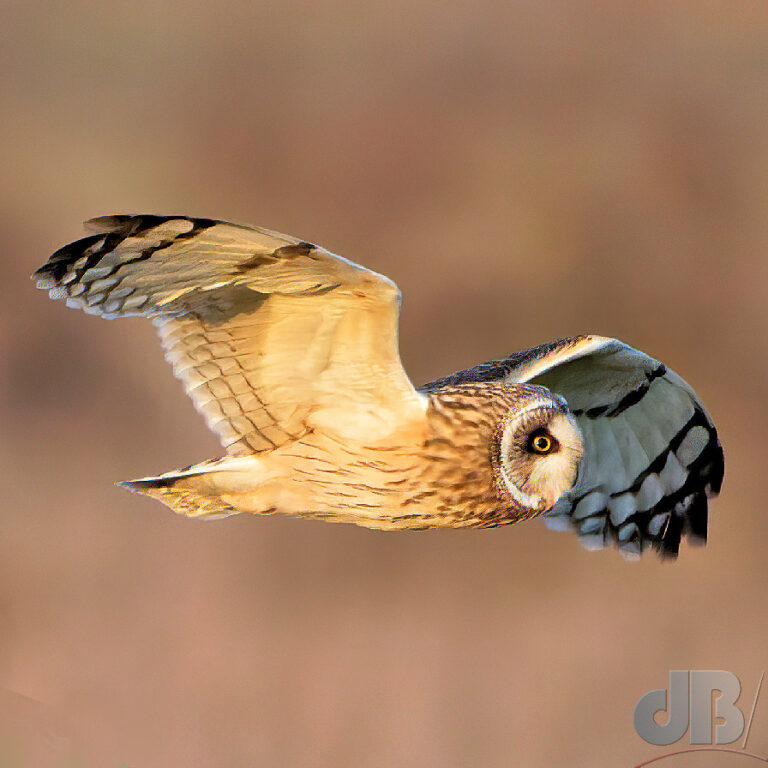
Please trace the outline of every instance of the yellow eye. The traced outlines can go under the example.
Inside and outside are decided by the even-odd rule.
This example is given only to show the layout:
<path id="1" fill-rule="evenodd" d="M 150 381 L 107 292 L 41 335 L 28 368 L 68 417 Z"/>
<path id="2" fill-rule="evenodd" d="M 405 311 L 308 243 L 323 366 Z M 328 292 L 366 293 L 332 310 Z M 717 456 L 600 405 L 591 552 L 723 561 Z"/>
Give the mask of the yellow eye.
<path id="1" fill-rule="evenodd" d="M 539 454 L 547 454 L 553 450 L 553 439 L 547 434 L 542 431 L 538 431 L 531 435 L 528 446 L 530 451 Z"/>

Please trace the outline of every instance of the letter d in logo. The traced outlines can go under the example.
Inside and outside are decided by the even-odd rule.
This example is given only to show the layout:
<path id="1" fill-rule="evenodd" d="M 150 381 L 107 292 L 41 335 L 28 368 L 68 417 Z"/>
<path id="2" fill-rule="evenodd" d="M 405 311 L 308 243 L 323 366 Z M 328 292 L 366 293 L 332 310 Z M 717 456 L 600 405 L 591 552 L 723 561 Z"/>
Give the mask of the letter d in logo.
<path id="1" fill-rule="evenodd" d="M 682 738 L 688 728 L 689 710 L 689 678 L 687 670 L 670 670 L 669 703 L 667 703 L 667 691 L 663 689 L 649 691 L 638 702 L 634 711 L 634 726 L 638 734 L 647 742 L 660 746 L 672 744 Z M 669 714 L 668 722 L 662 726 L 654 721 L 655 712 L 667 710 Z"/>

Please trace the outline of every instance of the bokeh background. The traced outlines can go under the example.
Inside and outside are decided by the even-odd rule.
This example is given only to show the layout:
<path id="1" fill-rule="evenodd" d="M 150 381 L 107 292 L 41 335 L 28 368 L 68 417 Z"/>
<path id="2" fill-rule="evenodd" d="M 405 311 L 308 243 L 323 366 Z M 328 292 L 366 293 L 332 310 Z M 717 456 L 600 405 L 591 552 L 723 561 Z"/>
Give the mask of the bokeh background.
<path id="1" fill-rule="evenodd" d="M 535 0 L 363 4 L 351 1 L 96 3 L 3 2 L 0 54 L 0 367 L 0 742 L 6 766 L 238 767 L 243 766 L 631 766 L 662 753 L 634 733 L 631 712 L 642 693 L 666 685 L 669 668 L 727 669 L 741 675 L 747 712 L 767 661 L 768 518 L 764 508 L 768 422 L 768 6 L 764 3 Z M 587 553 L 570 534 L 549 532 L 540 521 L 489 531 L 383 533 L 272 516 L 197 523 L 111 484 L 220 455 L 220 449 L 168 371 L 150 324 L 136 320 L 107 323 L 49 301 L 27 278 L 55 248 L 81 235 L 80 220 L 113 212 L 185 213 L 255 223 L 319 243 L 396 279 L 404 295 L 401 336 L 403 363 L 417 383 L 560 336 L 587 331 L 616 336 L 662 360 L 694 384 L 720 427 L 727 468 L 722 498 L 713 505 L 709 547 L 683 550 L 679 562 L 626 564 L 616 552 Z M 768 754 L 768 692 L 763 693 L 750 734 L 749 751 Z M 696 755 L 675 765 L 742 765 L 744 757 Z"/>

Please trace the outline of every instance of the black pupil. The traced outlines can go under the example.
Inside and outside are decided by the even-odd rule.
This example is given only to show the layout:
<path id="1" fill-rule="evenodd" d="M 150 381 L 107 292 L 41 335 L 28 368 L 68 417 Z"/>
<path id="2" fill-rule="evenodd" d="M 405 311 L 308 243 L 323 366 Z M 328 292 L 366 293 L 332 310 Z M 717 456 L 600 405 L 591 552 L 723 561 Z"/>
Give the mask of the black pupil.
<path id="1" fill-rule="evenodd" d="M 553 440 L 542 430 L 538 430 L 531 434 L 529 441 L 529 450 L 538 453 L 546 453 L 552 450 L 553 446 Z"/>

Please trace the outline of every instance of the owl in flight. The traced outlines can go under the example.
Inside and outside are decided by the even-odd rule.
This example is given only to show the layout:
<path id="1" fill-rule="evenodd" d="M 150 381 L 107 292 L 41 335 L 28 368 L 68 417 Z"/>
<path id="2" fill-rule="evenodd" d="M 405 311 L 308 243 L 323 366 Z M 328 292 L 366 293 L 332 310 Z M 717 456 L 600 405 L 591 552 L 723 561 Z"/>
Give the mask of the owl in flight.
<path id="1" fill-rule="evenodd" d="M 87 221 L 94 234 L 61 248 L 34 274 L 38 286 L 73 306 L 104 317 L 147 316 L 156 325 L 168 360 L 210 428 L 219 435 L 228 455 L 157 476 L 121 483 L 129 489 L 158 499 L 178 513 L 207 520 L 237 513 L 283 513 L 384 529 L 499 526 L 542 515 L 552 529 L 574 529 L 588 549 L 615 543 L 625 557 L 636 558 L 650 545 L 663 555 L 676 556 L 682 535 L 703 543 L 707 534 L 707 498 L 718 494 L 723 476 L 723 455 L 714 425 L 692 388 L 660 362 L 614 339 L 590 335 L 563 339 L 477 366 L 415 388 L 402 368 L 398 348 L 399 291 L 392 281 L 310 243 L 264 229 L 200 218 L 116 215 Z"/>

